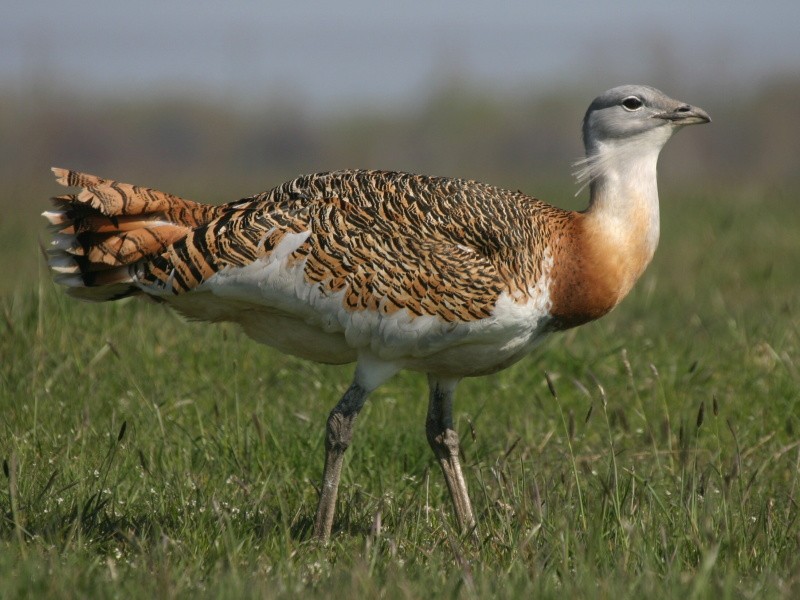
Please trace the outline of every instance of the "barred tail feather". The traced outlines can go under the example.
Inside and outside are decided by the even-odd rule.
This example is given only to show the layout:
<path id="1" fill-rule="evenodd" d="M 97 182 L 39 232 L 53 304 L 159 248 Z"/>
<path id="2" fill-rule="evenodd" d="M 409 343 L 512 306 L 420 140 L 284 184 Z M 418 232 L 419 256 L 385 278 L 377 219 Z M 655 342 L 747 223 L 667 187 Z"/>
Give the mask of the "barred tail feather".
<path id="1" fill-rule="evenodd" d="M 103 179 L 96 176 L 58 168 L 52 168 L 58 183 L 65 186 L 82 188 L 79 193 L 52 197 L 54 208 L 41 214 L 48 220 L 53 236 L 48 254 L 48 263 L 55 275 L 55 280 L 68 288 L 68 293 L 79 298 L 92 301 L 112 300 L 139 293 L 140 289 L 134 281 L 134 266 L 138 261 L 159 255 L 194 229 L 217 217 L 222 209 L 197 203 L 152 189 Z"/>

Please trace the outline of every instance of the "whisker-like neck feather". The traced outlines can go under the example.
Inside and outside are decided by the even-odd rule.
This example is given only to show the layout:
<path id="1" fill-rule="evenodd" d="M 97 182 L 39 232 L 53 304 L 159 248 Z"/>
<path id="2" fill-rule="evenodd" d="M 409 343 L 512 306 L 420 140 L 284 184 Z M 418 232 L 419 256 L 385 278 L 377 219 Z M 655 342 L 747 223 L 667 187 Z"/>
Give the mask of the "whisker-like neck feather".
<path id="1" fill-rule="evenodd" d="M 632 265 L 630 285 L 640 274 L 655 252 L 659 237 L 659 202 L 657 184 L 657 163 L 659 152 L 670 136 L 671 132 L 666 127 L 662 130 L 653 130 L 632 138 L 594 143 L 589 140 L 587 144 L 587 157 L 580 163 L 578 175 L 590 188 L 590 203 L 585 215 L 598 242 L 604 248 L 603 252 Z"/>

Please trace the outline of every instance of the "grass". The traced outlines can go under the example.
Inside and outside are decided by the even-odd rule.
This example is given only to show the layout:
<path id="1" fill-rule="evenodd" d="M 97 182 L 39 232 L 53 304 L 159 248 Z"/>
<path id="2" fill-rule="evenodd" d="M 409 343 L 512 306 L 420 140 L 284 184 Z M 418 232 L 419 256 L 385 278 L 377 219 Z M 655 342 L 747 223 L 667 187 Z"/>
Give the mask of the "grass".
<path id="1" fill-rule="evenodd" d="M 232 327 L 186 323 L 159 306 L 130 301 L 91 306 L 70 300 L 41 273 L 37 283 L 17 285 L 0 303 L 0 451 L 4 472 L 0 479 L 0 596 L 115 597 L 487 597 L 798 597 L 800 593 L 800 313 L 796 202 L 789 196 L 711 193 L 664 202 L 663 240 L 654 264 L 622 307 L 599 322 L 557 337 L 541 351 L 500 374 L 461 383 L 456 408 L 466 474 L 480 524 L 477 539 L 460 537 L 454 527 L 446 490 L 424 436 L 425 380 L 418 374 L 401 374 L 374 394 L 360 417 L 353 445 L 346 458 L 333 539 L 325 548 L 310 540 L 323 454 L 323 427 L 328 412 L 348 383 L 352 369 L 312 365 L 252 343 Z"/>

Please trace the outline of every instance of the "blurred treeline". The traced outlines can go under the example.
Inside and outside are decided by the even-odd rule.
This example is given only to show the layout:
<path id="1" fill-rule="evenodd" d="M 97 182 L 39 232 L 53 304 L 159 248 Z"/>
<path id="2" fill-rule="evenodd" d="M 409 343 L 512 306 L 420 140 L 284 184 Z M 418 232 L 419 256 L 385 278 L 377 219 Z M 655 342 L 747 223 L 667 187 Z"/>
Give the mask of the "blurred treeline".
<path id="1" fill-rule="evenodd" d="M 37 83 L 21 88 L 0 88 L 0 251 L 7 257 L 24 249 L 18 262 L 2 271 L 3 289 L 9 289 L 9 277 L 35 265 L 34 241 L 42 229 L 38 215 L 46 206 L 46 198 L 60 191 L 50 180 L 49 166 L 62 166 L 160 189 L 203 201 L 222 202 L 256 193 L 301 173 L 342 168 L 382 168 L 471 178 L 521 189 L 563 206 L 580 207 L 586 199 L 572 199 L 571 162 L 582 154 L 579 124 L 590 99 L 602 90 L 563 86 L 529 93 L 506 94 L 450 80 L 406 108 L 360 107 L 313 113 L 289 97 L 224 101 L 190 93 L 166 93 L 132 98 L 109 95 L 86 95 Z M 715 121 L 670 144 L 661 163 L 661 189 L 739 189 L 750 186 L 788 189 L 800 176 L 800 77 L 776 77 L 746 89 L 664 89 L 667 93 L 706 108 Z"/>
<path id="2" fill-rule="evenodd" d="M 254 182 L 259 188 L 269 184 L 272 177 L 325 169 L 353 167 L 404 169 L 457 176 L 507 178 L 517 182 L 561 180 L 569 173 L 569 161 L 580 156 L 579 121 L 592 95 L 578 89 L 551 89 L 537 93 L 506 95 L 451 81 L 405 110 L 355 107 L 351 110 L 313 115 L 288 98 L 243 103 L 206 100 L 200 95 L 174 93 L 137 98 L 93 97 L 37 85 L 16 93 L 0 91 L 0 174 L 5 182 L 25 174 L 45 177 L 50 162 L 117 177 L 140 176 L 164 180 L 202 178 L 202 186 L 213 185 L 213 180 Z M 800 78 L 786 77 L 738 91 L 700 89 L 664 91 L 708 109 L 715 124 L 693 135 L 665 164 L 666 172 L 709 181 L 783 181 L 797 176 L 800 153 Z"/>

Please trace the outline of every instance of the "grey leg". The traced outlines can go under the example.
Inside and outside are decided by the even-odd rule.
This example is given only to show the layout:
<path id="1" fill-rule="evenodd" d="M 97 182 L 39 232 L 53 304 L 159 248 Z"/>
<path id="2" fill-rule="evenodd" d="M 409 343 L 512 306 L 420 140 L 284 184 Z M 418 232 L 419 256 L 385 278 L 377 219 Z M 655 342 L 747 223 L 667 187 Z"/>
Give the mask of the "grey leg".
<path id="1" fill-rule="evenodd" d="M 475 522 L 466 484 L 461 469 L 459 457 L 459 436 L 453 428 L 452 410 L 453 394 L 458 380 L 441 378 L 429 375 L 430 398 L 426 422 L 427 439 L 440 464 L 450 493 L 458 523 L 462 530 L 474 528 Z"/>
<path id="2" fill-rule="evenodd" d="M 314 535 L 318 540 L 325 541 L 330 537 L 338 491 L 344 453 L 350 444 L 355 420 L 366 400 L 369 392 L 356 382 L 354 382 L 328 416 L 325 445 L 326 454 L 321 491 L 315 522 Z"/>

